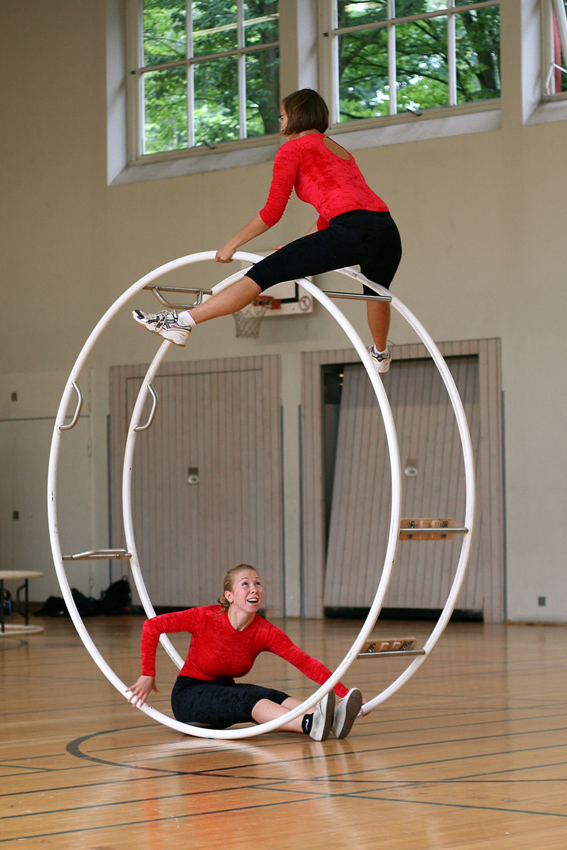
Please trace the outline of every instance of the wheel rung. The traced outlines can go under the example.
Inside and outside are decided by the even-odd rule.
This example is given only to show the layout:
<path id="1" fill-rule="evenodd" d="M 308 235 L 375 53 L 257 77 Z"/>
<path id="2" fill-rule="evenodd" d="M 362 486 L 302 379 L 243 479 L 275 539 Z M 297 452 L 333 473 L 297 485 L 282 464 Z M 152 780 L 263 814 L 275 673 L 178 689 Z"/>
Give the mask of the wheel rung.
<path id="1" fill-rule="evenodd" d="M 331 298 L 342 299 L 372 301 L 386 302 L 390 303 L 392 299 L 391 296 L 386 296 L 375 294 L 376 295 L 361 294 L 348 292 L 323 290 L 324 294 Z"/>
<path id="2" fill-rule="evenodd" d="M 406 657 L 411 656 L 420 656 L 426 654 L 424 649 L 417 649 L 413 650 L 399 650 L 395 651 L 373 652 L 359 653 L 357 657 L 360 658 L 397 657 L 402 656 Z"/>
<path id="3" fill-rule="evenodd" d="M 403 655 L 421 655 L 425 654 L 425 650 L 416 649 L 417 641 L 416 637 L 404 637 L 402 638 L 377 638 L 366 641 L 362 649 L 362 652 L 358 654 L 358 658 L 366 658 L 382 656 L 387 657 Z"/>
<path id="4" fill-rule="evenodd" d="M 212 295 L 212 289 L 192 288 L 167 286 L 152 284 L 147 284 L 144 289 L 152 291 L 155 296 L 162 305 L 170 309 L 179 310 L 190 309 L 200 305 L 204 295 Z M 196 299 L 191 303 L 177 303 L 171 302 L 164 298 L 161 292 L 169 292 L 195 295 Z"/>
<path id="5" fill-rule="evenodd" d="M 399 540 L 416 540 L 420 539 L 439 540 L 448 540 L 453 539 L 456 534 L 468 534 L 468 528 L 464 527 L 457 527 L 455 519 L 429 519 L 402 519 L 399 534 Z"/>
<path id="6" fill-rule="evenodd" d="M 90 550 L 72 555 L 62 556 L 63 561 L 95 560 L 99 559 L 103 560 L 122 559 L 130 559 L 132 554 L 123 549 L 111 549 L 107 550 L 101 549 L 96 550 Z"/>
<path id="7" fill-rule="evenodd" d="M 440 529 L 430 528 L 422 529 L 413 531 L 413 530 L 402 528 L 399 533 L 399 540 L 416 540 L 420 539 L 427 540 L 449 540 L 453 539 L 455 535 L 460 534 L 464 535 L 470 531 L 463 526 L 462 528 L 455 528 L 446 533 Z"/>
<path id="8" fill-rule="evenodd" d="M 147 284 L 144 289 L 152 291 L 158 290 L 161 291 L 179 293 L 202 294 L 212 295 L 212 289 L 204 289 L 200 287 L 179 287 L 151 284 Z"/>

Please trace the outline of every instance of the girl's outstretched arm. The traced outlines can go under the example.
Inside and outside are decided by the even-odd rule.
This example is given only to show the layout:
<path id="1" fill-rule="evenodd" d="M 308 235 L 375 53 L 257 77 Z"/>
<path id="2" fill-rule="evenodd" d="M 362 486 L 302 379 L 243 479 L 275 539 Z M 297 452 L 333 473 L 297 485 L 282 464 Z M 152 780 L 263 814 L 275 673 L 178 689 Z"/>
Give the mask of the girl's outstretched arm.
<path id="1" fill-rule="evenodd" d="M 217 252 L 215 260 L 221 263 L 227 263 L 232 261 L 232 256 L 238 249 L 257 236 L 262 234 L 271 228 L 264 222 L 258 213 L 253 219 L 249 222 L 237 233 L 221 248 Z"/>
<path id="2" fill-rule="evenodd" d="M 155 678 L 152 676 L 147 676 L 141 675 L 135 684 L 128 689 L 131 693 L 131 696 L 127 697 L 129 702 L 136 707 L 141 707 L 146 701 L 152 691 L 159 693 L 156 684 Z"/>

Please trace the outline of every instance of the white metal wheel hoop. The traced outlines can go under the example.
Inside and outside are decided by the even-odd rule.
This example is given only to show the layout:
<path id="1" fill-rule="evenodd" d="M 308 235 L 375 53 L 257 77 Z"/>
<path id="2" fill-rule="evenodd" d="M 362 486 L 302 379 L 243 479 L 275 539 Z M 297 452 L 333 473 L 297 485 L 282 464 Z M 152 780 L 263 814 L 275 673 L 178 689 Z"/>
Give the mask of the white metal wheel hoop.
<path id="1" fill-rule="evenodd" d="M 387 590 L 395 558 L 400 517 L 401 493 L 401 475 L 396 433 L 387 398 L 381 381 L 377 376 L 366 348 L 354 329 L 329 298 L 310 282 L 301 279 L 301 285 L 312 293 L 313 297 L 321 301 L 340 324 L 354 346 L 365 365 L 381 407 L 388 437 L 393 494 L 389 538 L 384 567 L 374 602 L 361 632 L 348 654 L 326 683 L 308 700 L 281 719 L 274 728 L 280 726 L 303 713 L 333 687 L 354 660 L 373 627 L 378 616 Z M 155 614 L 144 584 L 137 553 L 132 522 L 131 501 L 131 477 L 133 465 L 133 455 L 140 417 L 145 403 L 147 392 L 170 343 L 164 343 L 152 361 L 139 391 L 131 418 L 126 444 L 123 469 L 123 513 L 127 548 L 131 555 L 132 574 L 147 616 L 152 618 Z M 184 663 L 166 635 L 159 638 L 165 650 L 180 669 Z M 243 274 L 242 270 L 214 287 L 212 292 L 218 292 Z M 267 723 L 255 727 L 257 734 L 269 730 Z M 209 731 L 209 736 L 217 737 L 221 730 Z M 191 734 L 194 727 L 187 724 L 186 731 Z"/>
<path id="2" fill-rule="evenodd" d="M 199 737 L 227 739 L 246 738 L 276 729 L 305 712 L 333 688 L 356 658 L 364 642 L 374 627 L 386 593 L 395 558 L 400 520 L 401 490 L 401 472 L 395 427 L 386 395 L 365 347 L 355 330 L 326 295 L 309 281 L 302 279 L 299 284 L 325 307 L 340 325 L 352 343 L 368 373 L 380 407 L 386 430 L 392 479 L 392 502 L 389 537 L 383 570 L 374 601 L 357 639 L 329 679 L 305 701 L 282 718 L 256 726 L 230 730 L 207 730 L 176 721 L 147 704 L 141 709 L 155 720 L 179 731 Z M 214 259 L 215 251 L 193 254 L 165 264 L 137 281 L 107 311 L 96 326 L 83 347 L 71 372 L 58 410 L 51 447 L 48 478 L 48 511 L 51 542 L 55 567 L 66 604 L 79 635 L 97 666 L 122 695 L 126 695 L 127 688 L 106 662 L 94 644 L 76 608 L 64 568 L 58 534 L 56 498 L 56 479 L 61 430 L 72 392 L 86 359 L 104 329 L 123 306 L 135 295 L 154 280 L 170 271 L 195 262 Z M 132 527 L 130 499 L 130 483 L 132 456 L 139 420 L 150 384 L 170 346 L 170 342 L 163 342 L 146 375 L 137 399 L 130 425 L 124 463 L 124 484 L 123 493 L 124 521 L 134 580 L 147 615 L 155 615 L 145 588 L 138 561 Z M 472 487 L 467 488 L 467 514 L 470 518 L 470 533 L 466 536 L 453 586 L 441 617 L 425 648 L 427 653 L 439 638 L 452 612 L 466 568 L 472 533 L 472 517 L 474 513 L 474 478 Z M 364 709 L 365 714 L 400 687 L 427 657 L 422 656 L 410 665 L 407 671 L 388 689 L 367 704 Z M 445 363 L 430 338 L 421 336 L 419 323 L 400 302 L 393 298 L 392 303 L 407 318 L 423 340 L 438 366 Z M 242 270 L 213 287 L 213 293 L 220 291 L 245 274 Z M 233 259 L 256 263 L 263 257 L 245 252 L 236 252 Z M 350 269 L 344 269 L 344 273 L 365 282 L 383 294 L 384 290 Z M 175 663 L 180 667 L 181 659 L 165 638 L 164 645 Z M 465 436 L 459 426 L 466 466 L 466 437 L 469 433 L 464 421 Z M 454 389 L 459 404 L 458 392 Z"/>
<path id="3" fill-rule="evenodd" d="M 415 658 L 402 674 L 388 687 L 362 707 L 362 713 L 367 714 L 394 694 L 415 674 L 431 652 L 443 633 L 451 617 L 466 574 L 473 538 L 476 496 L 474 457 L 471 438 L 465 413 L 459 393 L 453 378 L 438 348 L 429 334 L 409 309 L 394 294 L 390 293 L 392 299 L 391 304 L 415 331 L 432 357 L 447 391 L 457 423 L 463 456 L 465 475 L 465 509 L 464 524 L 468 531 L 463 537 L 459 559 L 451 587 L 439 618 L 424 646 L 424 654 Z M 336 271 L 361 282 L 381 294 L 385 294 L 387 290 L 366 278 L 360 273 L 351 268 L 344 268 Z"/>

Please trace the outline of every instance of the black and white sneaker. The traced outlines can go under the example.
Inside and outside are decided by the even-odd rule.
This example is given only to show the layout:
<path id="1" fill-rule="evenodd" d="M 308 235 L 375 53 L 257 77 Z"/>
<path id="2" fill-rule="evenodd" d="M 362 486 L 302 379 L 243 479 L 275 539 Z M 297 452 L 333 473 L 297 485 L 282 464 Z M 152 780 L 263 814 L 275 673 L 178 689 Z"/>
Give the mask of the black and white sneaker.
<path id="1" fill-rule="evenodd" d="M 327 739 L 330 733 L 333 721 L 335 704 L 335 696 L 332 690 L 316 705 L 313 713 L 311 728 L 309 734 L 311 738 L 317 741 L 323 741 Z"/>
<path id="2" fill-rule="evenodd" d="M 180 322 L 177 312 L 173 311 L 164 311 L 154 314 L 146 314 L 137 309 L 132 311 L 132 315 L 135 321 L 153 333 L 160 335 L 167 340 L 172 342 L 180 346 L 185 346 L 189 337 L 191 330 L 190 326 Z"/>
<path id="3" fill-rule="evenodd" d="M 338 703 L 334 711 L 334 716 L 332 730 L 336 738 L 346 738 L 350 732 L 353 724 L 360 711 L 362 704 L 362 693 L 356 688 L 352 688 Z"/>
<path id="4" fill-rule="evenodd" d="M 370 355 L 374 366 L 378 373 L 383 374 L 388 372 L 392 361 L 392 354 L 390 349 L 388 346 L 384 352 L 378 352 L 375 345 L 371 345 L 368 349 Z"/>

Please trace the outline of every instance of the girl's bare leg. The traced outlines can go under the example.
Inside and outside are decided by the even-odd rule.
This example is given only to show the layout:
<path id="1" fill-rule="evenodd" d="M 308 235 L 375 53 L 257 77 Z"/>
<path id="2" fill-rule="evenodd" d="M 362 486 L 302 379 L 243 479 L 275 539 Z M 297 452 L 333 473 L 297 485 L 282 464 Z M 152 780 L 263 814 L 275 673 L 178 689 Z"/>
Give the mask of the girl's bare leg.
<path id="1" fill-rule="evenodd" d="M 240 280 L 229 286 L 200 305 L 187 311 L 197 324 L 222 316 L 231 314 L 240 310 L 258 297 L 262 288 L 246 275 Z"/>
<path id="2" fill-rule="evenodd" d="M 299 700 L 289 697 L 280 705 L 267 699 L 258 700 L 252 711 L 252 717 L 258 723 L 262 723 L 267 722 L 283 715 L 300 704 Z M 301 716 L 279 728 L 281 731 L 302 732 L 302 722 L 303 716 Z"/>
<path id="3" fill-rule="evenodd" d="M 236 312 L 249 304 L 261 294 L 261 287 L 250 278 L 245 275 L 242 279 L 231 285 L 199 306 L 187 311 L 196 324 Z M 367 301 L 367 312 L 368 322 L 372 337 L 378 351 L 384 351 L 387 346 L 387 339 L 390 323 L 390 302 L 383 302 Z"/>
<path id="4" fill-rule="evenodd" d="M 368 322 L 372 337 L 378 352 L 384 351 L 387 347 L 387 339 L 390 323 L 390 302 L 367 301 L 367 312 Z"/>

